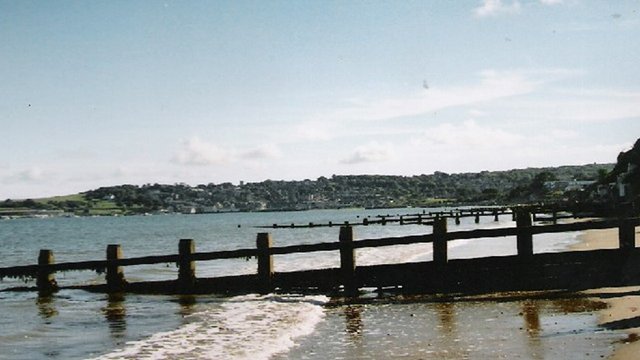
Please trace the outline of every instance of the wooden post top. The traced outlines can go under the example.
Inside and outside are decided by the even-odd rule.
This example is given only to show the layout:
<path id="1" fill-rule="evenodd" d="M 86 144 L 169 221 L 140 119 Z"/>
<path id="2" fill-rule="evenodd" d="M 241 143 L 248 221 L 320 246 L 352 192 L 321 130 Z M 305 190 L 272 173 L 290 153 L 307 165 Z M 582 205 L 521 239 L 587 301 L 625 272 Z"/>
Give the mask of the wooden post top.
<path id="1" fill-rule="evenodd" d="M 355 277 L 356 260 L 355 256 L 355 252 L 352 244 L 354 239 L 353 228 L 350 226 L 344 226 L 340 227 L 339 240 L 341 244 L 340 253 L 340 265 L 342 282 L 345 292 L 349 296 L 354 296 L 357 292 L 357 287 Z"/>
<path id="2" fill-rule="evenodd" d="M 179 269 L 178 278 L 178 290 L 182 293 L 187 293 L 192 290 L 196 282 L 196 266 L 194 261 L 189 258 L 195 251 L 195 243 L 193 239 L 180 239 L 179 244 L 179 254 L 181 257 L 178 262 Z"/>
<path id="3" fill-rule="evenodd" d="M 433 259 L 436 264 L 441 265 L 448 263 L 448 249 L 446 236 L 447 230 L 447 218 L 434 218 L 433 233 L 434 237 L 433 244 Z"/>
<path id="4" fill-rule="evenodd" d="M 123 290 L 126 284 L 126 281 L 124 276 L 123 267 L 119 266 L 108 265 L 106 274 L 107 288 L 110 293 L 118 292 Z M 122 258 L 122 250 L 120 244 L 109 244 L 106 250 L 107 260 L 117 260 Z"/>
<path id="5" fill-rule="evenodd" d="M 54 276 L 53 272 L 41 269 L 38 273 L 36 280 L 36 285 L 38 289 L 39 296 L 46 296 L 50 295 L 58 289 L 57 283 Z M 53 251 L 48 249 L 43 249 L 39 251 L 38 261 L 38 265 L 50 265 L 55 263 L 54 258 Z"/>
<path id="6" fill-rule="evenodd" d="M 54 258 L 53 251 L 49 249 L 41 249 L 39 252 L 38 260 L 38 264 L 40 265 L 44 265 L 53 264 L 54 262 Z"/>
<path id="7" fill-rule="evenodd" d="M 183 254 L 186 253 L 193 253 L 195 250 L 195 243 L 193 239 L 180 239 L 179 244 L 179 253 Z"/>
<path id="8" fill-rule="evenodd" d="M 533 238 L 531 232 L 527 229 L 520 229 L 520 230 L 517 236 L 517 252 L 519 256 L 528 257 L 533 255 Z M 532 218 L 531 213 L 525 210 L 518 210 L 516 214 L 516 226 L 519 228 L 528 228 L 532 226 Z"/>
<path id="9" fill-rule="evenodd" d="M 263 232 L 265 233 L 259 233 L 257 234 L 256 243 L 257 247 L 260 248 L 271 247 L 273 242 L 271 233 Z"/>
<path id="10" fill-rule="evenodd" d="M 352 242 L 354 238 L 354 234 L 353 229 L 351 226 L 342 226 L 341 228 L 340 226 L 339 241 L 342 242 Z"/>
<path id="11" fill-rule="evenodd" d="M 269 253 L 269 249 L 271 248 L 273 241 L 272 237 L 270 233 L 257 233 L 256 243 L 258 251 L 257 258 L 257 275 L 259 291 L 264 294 L 271 292 L 273 289 L 273 285 L 272 285 L 274 270 L 273 256 Z"/>

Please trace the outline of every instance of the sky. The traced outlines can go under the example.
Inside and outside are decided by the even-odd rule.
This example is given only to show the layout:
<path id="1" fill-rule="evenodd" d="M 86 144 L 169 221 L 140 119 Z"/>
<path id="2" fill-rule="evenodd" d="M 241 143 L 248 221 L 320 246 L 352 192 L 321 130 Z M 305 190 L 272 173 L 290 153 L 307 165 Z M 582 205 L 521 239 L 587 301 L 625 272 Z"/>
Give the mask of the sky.
<path id="1" fill-rule="evenodd" d="M 594 163 L 611 163 L 640 137 L 640 1 L 561 0 L 368 1 L 0 1 L 0 199 L 24 199 L 78 193 L 103 186 L 186 183 L 190 185 L 308 179 L 348 174 L 417 175 L 437 172 L 458 173 Z"/>

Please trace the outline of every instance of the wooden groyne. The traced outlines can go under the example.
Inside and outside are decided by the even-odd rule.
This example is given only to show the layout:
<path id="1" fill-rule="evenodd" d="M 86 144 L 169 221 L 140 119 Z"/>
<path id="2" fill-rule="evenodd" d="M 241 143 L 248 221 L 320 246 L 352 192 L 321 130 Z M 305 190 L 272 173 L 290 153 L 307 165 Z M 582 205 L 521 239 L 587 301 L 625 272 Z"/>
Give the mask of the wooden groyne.
<path id="1" fill-rule="evenodd" d="M 351 226 L 360 226 L 379 225 L 396 224 L 403 225 L 418 224 L 432 226 L 434 221 L 441 218 L 455 219 L 456 224 L 460 224 L 462 218 L 471 217 L 475 218 L 475 223 L 479 223 L 481 217 L 493 217 L 494 221 L 499 221 L 499 216 L 506 215 L 514 216 L 514 211 L 508 208 L 502 207 L 488 208 L 456 209 L 448 211 L 427 212 L 425 209 L 422 213 L 405 214 L 401 215 L 400 214 L 392 215 L 390 214 L 365 217 L 360 221 L 351 222 L 347 221 L 341 223 L 337 222 L 316 223 L 312 222 L 304 224 L 297 224 L 293 223 L 287 224 L 277 224 L 256 226 L 256 228 L 268 228 L 281 229 L 290 228 L 294 229 L 301 228 L 328 227 Z"/>
<path id="2" fill-rule="evenodd" d="M 332 294 L 354 295 L 362 288 L 391 288 L 408 293 L 458 293 L 462 294 L 501 291 L 540 290 L 578 290 L 608 286 L 640 285 L 640 250 L 636 248 L 635 227 L 640 225 L 640 218 L 597 220 L 564 224 L 534 225 L 530 213 L 522 211 L 517 214 L 515 227 L 461 231 L 448 231 L 448 218 L 440 217 L 433 220 L 433 232 L 429 234 L 399 237 L 356 240 L 352 226 L 341 226 L 337 242 L 273 247 L 274 240 L 268 232 L 257 235 L 255 248 L 210 252 L 195 252 L 195 240 L 183 239 L 179 241 L 178 254 L 129 258 L 124 258 L 120 245 L 109 245 L 106 252 L 107 260 L 55 263 L 51 250 L 41 250 L 36 265 L 0 268 L 0 277 L 28 277 L 36 279 L 36 287 L 20 290 L 37 290 L 42 294 L 48 294 L 59 289 L 54 276 L 58 272 L 77 270 L 106 271 L 106 283 L 98 285 L 81 285 L 69 287 L 109 293 L 120 292 L 181 294 L 229 294 L 278 291 L 298 293 L 317 292 Z M 619 244 L 618 249 L 608 249 L 536 254 L 533 250 L 535 235 L 611 228 L 618 228 Z M 355 250 L 366 248 L 411 244 L 432 243 L 434 260 L 425 262 L 360 266 L 356 263 Z M 509 256 L 494 256 L 470 259 L 448 259 L 448 242 L 453 240 L 494 238 L 514 236 L 518 254 Z M 288 272 L 274 272 L 274 255 L 309 253 L 319 251 L 334 251 L 339 253 L 340 267 Z M 257 270 L 255 274 L 207 278 L 197 278 L 196 262 L 234 258 L 257 258 Z M 124 270 L 125 266 L 174 263 L 179 266 L 178 279 L 132 283 L 127 281 Z"/>

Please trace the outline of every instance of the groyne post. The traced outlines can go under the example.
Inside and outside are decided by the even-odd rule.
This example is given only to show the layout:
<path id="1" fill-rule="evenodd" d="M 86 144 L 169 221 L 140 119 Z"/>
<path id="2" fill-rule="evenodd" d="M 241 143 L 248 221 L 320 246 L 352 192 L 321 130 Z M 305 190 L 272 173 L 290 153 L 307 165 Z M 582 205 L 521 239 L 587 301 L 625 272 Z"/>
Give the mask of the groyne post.
<path id="1" fill-rule="evenodd" d="M 446 235 L 447 233 L 447 218 L 434 218 L 433 233 L 434 236 L 433 241 L 433 260 L 435 264 L 439 265 L 443 265 L 447 263 L 448 259 L 448 251 Z"/>
<path id="2" fill-rule="evenodd" d="M 268 293 L 273 290 L 272 282 L 274 270 L 273 261 L 273 257 L 269 250 L 272 246 L 272 237 L 270 233 L 258 233 L 256 241 L 258 253 L 257 255 L 258 265 L 257 273 L 258 277 L 258 287 L 262 293 Z"/>
<path id="3" fill-rule="evenodd" d="M 187 292 L 193 288 L 196 282 L 195 270 L 195 261 L 192 260 L 192 255 L 195 251 L 195 243 L 193 239 L 181 239 L 179 242 L 179 256 L 178 265 L 179 269 L 178 278 L 178 287 L 180 292 Z"/>
<path id="4" fill-rule="evenodd" d="M 517 212 L 516 217 L 516 225 L 518 229 L 517 240 L 517 252 L 519 256 L 533 256 L 533 237 L 530 228 L 532 225 L 532 221 L 531 214 L 526 211 L 522 210 Z"/>
<path id="5" fill-rule="evenodd" d="M 620 222 L 618 231 L 619 243 L 619 248 L 622 250 L 626 250 L 635 248 L 635 227 L 632 219 L 621 219 Z"/>
<path id="6" fill-rule="evenodd" d="M 39 253 L 38 259 L 38 263 L 39 267 L 37 276 L 36 281 L 36 285 L 40 296 L 46 296 L 51 294 L 57 290 L 57 283 L 55 279 L 54 274 L 47 266 L 55 264 L 54 256 L 52 250 L 45 249 L 41 249 Z"/>
<path id="7" fill-rule="evenodd" d="M 357 291 L 355 277 L 355 254 L 353 244 L 354 237 L 353 228 L 349 226 L 344 226 L 340 228 L 339 238 L 340 248 L 340 268 L 341 278 L 344 288 L 345 293 L 350 296 L 355 295 L 356 291 Z"/>
<path id="8" fill-rule="evenodd" d="M 120 245 L 116 244 L 109 244 L 106 249 L 107 263 L 106 274 L 107 290 L 110 292 L 115 292 L 122 291 L 126 283 L 122 266 L 115 265 L 110 262 L 118 260 L 122 258 L 122 250 Z"/>

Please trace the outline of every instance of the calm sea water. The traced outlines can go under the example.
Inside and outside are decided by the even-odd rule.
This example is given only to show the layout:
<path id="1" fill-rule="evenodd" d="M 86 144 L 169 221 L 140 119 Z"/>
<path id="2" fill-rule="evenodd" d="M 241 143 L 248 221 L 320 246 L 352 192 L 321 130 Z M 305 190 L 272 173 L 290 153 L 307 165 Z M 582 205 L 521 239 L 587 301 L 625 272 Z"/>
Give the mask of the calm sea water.
<path id="1" fill-rule="evenodd" d="M 566 311 L 571 306 L 550 302 L 494 302 L 435 304 L 431 303 L 327 307 L 327 298 L 322 296 L 250 295 L 227 298 L 212 296 L 162 296 L 136 295 L 112 296 L 73 290 L 63 290 L 48 298 L 38 298 L 35 293 L 0 292 L 0 359 L 174 359 L 296 359 L 355 358 L 359 359 L 400 358 L 491 358 L 516 354 L 521 358 L 551 358 L 572 348 L 588 350 L 575 358 L 598 358 L 608 353 L 617 334 L 597 329 L 594 313 L 584 306 L 578 311 Z M 335 210 L 298 212 L 79 218 L 21 219 L 0 221 L 0 266 L 35 264 L 39 249 L 52 249 L 57 262 L 104 259 L 107 244 L 121 244 L 125 257 L 175 254 L 181 238 L 194 238 L 197 252 L 255 247 L 257 225 L 289 223 L 361 222 L 364 217 L 416 213 L 423 209 L 397 209 L 393 210 Z M 431 245 L 425 244 L 357 250 L 357 264 L 368 264 L 431 260 Z M 516 254 L 515 239 L 504 238 L 451 242 L 450 258 Z M 337 241 L 339 228 L 270 229 L 276 246 L 283 245 Z M 305 255 L 275 256 L 275 271 L 281 271 L 338 266 L 339 256 L 332 251 Z M 197 263 L 197 275 L 203 277 L 256 272 L 256 261 L 225 260 Z M 422 234 L 432 231 L 427 225 L 391 225 L 355 227 L 356 239 Z M 172 264 L 125 267 L 126 278 L 132 281 L 176 278 L 178 269 Z M 576 241 L 576 234 L 554 234 L 535 238 L 535 251 L 557 251 Z M 57 282 L 62 285 L 104 282 L 104 275 L 88 272 L 57 273 Z M 482 220 L 481 227 L 514 226 L 509 216 L 503 216 L 499 223 L 488 217 Z M 450 225 L 451 231 L 477 227 L 471 218 L 466 218 L 460 226 Z M 19 280 L 4 279 L 0 289 L 22 285 Z"/>

